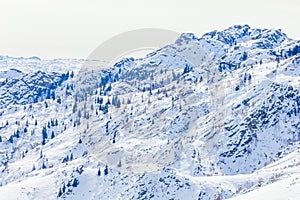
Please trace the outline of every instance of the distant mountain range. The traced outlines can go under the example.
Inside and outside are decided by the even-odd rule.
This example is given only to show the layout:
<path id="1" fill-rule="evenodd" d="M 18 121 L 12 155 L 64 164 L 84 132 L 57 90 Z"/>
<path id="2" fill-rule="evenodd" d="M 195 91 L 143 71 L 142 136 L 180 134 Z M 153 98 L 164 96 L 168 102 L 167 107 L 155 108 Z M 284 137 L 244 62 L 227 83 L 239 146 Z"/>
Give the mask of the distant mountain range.
<path id="1" fill-rule="evenodd" d="M 7 199 L 202 199 L 296 199 L 300 197 L 300 150 L 300 41 L 293 40 L 280 30 L 252 28 L 247 25 L 236 25 L 221 31 L 213 31 L 198 37 L 191 33 L 184 33 L 174 43 L 150 53 L 143 58 L 125 58 L 104 70 L 97 61 L 74 59 L 43 60 L 36 57 L 28 58 L 17 58 L 2 56 L 0 61 L 0 197 Z M 89 71 L 83 70 L 84 66 L 88 66 Z"/>

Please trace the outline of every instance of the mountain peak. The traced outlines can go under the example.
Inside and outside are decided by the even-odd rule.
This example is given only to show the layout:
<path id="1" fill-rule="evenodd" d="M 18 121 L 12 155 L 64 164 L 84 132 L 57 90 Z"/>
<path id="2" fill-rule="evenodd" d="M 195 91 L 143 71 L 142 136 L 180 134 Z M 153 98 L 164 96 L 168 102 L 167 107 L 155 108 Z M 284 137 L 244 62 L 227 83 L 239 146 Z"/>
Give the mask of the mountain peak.
<path id="1" fill-rule="evenodd" d="M 252 28 L 248 25 L 246 24 L 244 25 L 235 25 L 221 31 L 214 31 L 204 34 L 203 37 L 204 38 L 208 40 L 216 40 L 231 46 L 235 45 L 238 43 L 252 40 L 256 42 L 257 43 L 256 48 L 269 48 L 271 49 L 280 45 L 280 44 L 288 39 L 287 35 L 280 30 L 282 29 L 275 29 L 277 30 L 271 29 Z"/>
<path id="2" fill-rule="evenodd" d="M 240 25 L 234 25 L 230 27 L 220 31 L 216 30 L 206 33 L 200 38 L 196 36 L 192 33 L 182 33 L 175 43 L 180 45 L 183 41 L 188 42 L 193 40 L 196 41 L 203 39 L 210 41 L 213 40 L 218 41 L 231 46 L 235 45 L 241 42 L 244 42 L 252 40 L 256 42 L 255 48 L 269 48 L 271 49 L 278 46 L 283 42 L 289 39 L 285 33 L 283 33 L 281 29 L 271 29 L 253 28 L 246 24 Z"/>
<path id="3" fill-rule="evenodd" d="M 198 36 L 197 38 L 193 33 L 182 33 L 178 39 L 177 39 L 175 43 L 178 44 L 179 44 L 184 41 L 189 42 L 187 41 L 195 40 L 199 40 Z"/>

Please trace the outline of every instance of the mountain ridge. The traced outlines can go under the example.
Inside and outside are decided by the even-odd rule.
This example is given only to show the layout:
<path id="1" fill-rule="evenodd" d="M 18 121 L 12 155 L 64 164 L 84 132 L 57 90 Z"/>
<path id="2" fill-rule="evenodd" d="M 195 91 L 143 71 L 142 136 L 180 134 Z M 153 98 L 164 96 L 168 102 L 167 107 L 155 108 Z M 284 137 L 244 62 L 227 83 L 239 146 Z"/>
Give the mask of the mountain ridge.
<path id="1" fill-rule="evenodd" d="M 11 199 L 21 198 L 26 199 L 83 199 L 195 199 L 250 198 L 263 199 L 261 192 L 265 187 L 280 186 L 283 190 L 299 185 L 300 98 L 299 89 L 299 41 L 290 39 L 279 30 L 261 29 L 252 28 L 247 25 L 236 25 L 222 31 L 212 31 L 199 38 L 189 33 L 182 34 L 174 43 L 150 53 L 143 58 L 126 58 L 103 70 L 102 64 L 74 60 L 65 60 L 56 68 L 57 62 L 46 61 L 45 72 L 38 70 L 44 67 L 35 68 L 28 60 L 19 66 L 11 67 L 5 64 L 4 56 L 1 65 L 5 65 L 0 74 L 3 103 L 0 108 L 0 172 L 1 182 L 0 193 Z M 39 93 L 37 101 L 29 101 L 28 93 L 34 87 L 52 91 Z M 11 100 L 3 99 L 8 94 L 19 92 L 22 87 L 27 93 L 9 96 Z M 284 197 L 298 197 L 295 189 Z M 39 66 L 43 66 L 43 60 L 32 58 Z M 65 64 L 70 67 L 63 68 Z"/>

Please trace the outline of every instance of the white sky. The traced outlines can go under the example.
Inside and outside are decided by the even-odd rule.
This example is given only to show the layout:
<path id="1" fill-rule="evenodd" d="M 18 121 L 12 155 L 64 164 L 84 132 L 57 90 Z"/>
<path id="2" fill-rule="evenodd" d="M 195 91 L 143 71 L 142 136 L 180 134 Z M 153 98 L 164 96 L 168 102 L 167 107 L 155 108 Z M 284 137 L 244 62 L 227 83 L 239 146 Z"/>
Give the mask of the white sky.
<path id="1" fill-rule="evenodd" d="M 0 0 L 0 55 L 21 56 L 27 57 L 35 55 L 44 58 L 73 57 L 82 58 L 86 58 L 99 44 L 117 34 L 127 31 L 140 28 L 163 28 L 181 32 L 192 32 L 199 36 L 205 33 L 216 29 L 220 30 L 236 24 L 248 24 L 252 27 L 275 28 L 281 29 L 290 37 L 296 39 L 300 39 L 299 13 L 300 5 L 299 0 L 250 0 L 246 1 L 240 0 L 210 0 L 204 1 L 198 0 L 150 0 L 148 1 L 142 0 L 27 0 Z"/>

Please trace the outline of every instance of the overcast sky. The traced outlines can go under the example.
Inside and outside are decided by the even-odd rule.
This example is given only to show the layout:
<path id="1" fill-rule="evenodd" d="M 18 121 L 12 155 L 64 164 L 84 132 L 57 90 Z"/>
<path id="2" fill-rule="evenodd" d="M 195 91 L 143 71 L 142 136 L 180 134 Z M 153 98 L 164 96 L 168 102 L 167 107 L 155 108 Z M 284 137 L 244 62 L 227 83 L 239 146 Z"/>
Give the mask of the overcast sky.
<path id="1" fill-rule="evenodd" d="M 106 40 L 117 34 L 127 31 L 140 28 L 163 28 L 173 30 L 179 32 L 194 32 L 198 37 L 205 33 L 216 29 L 220 30 L 236 24 L 248 24 L 252 27 L 259 27 L 281 29 L 291 38 L 300 39 L 299 12 L 300 5 L 299 0 L 251 0 L 247 1 L 237 0 L 209 0 L 205 1 L 197 0 L 153 0 L 149 1 L 141 0 L 47 0 L 0 0 L 0 15 L 1 23 L 0 28 L 0 54 L 4 55 L 29 57 L 34 55 L 43 58 L 64 58 L 69 57 L 85 58 L 99 45 Z"/>

